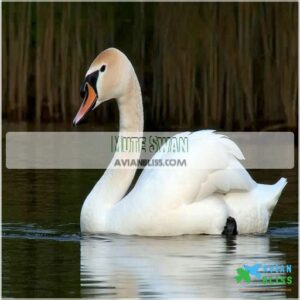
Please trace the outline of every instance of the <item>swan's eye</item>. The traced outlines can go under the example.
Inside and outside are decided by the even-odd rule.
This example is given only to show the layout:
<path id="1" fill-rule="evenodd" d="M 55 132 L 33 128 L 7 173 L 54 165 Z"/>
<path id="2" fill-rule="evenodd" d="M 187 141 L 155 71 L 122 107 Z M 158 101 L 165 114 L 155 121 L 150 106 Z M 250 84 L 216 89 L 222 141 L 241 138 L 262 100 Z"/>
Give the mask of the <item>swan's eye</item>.
<path id="1" fill-rule="evenodd" d="M 104 72 L 106 70 L 106 66 L 104 65 L 102 65 L 100 69 L 100 72 Z"/>

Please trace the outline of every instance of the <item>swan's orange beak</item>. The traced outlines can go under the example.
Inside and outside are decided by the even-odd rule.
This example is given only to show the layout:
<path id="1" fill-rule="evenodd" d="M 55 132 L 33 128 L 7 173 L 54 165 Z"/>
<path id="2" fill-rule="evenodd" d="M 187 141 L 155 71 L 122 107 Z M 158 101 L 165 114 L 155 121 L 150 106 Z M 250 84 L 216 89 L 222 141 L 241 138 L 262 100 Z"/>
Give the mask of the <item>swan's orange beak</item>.
<path id="1" fill-rule="evenodd" d="M 81 106 L 73 121 L 73 125 L 77 125 L 86 115 L 95 105 L 97 99 L 97 95 L 95 91 L 91 85 L 87 82 L 86 81 L 85 90 L 85 97 Z"/>

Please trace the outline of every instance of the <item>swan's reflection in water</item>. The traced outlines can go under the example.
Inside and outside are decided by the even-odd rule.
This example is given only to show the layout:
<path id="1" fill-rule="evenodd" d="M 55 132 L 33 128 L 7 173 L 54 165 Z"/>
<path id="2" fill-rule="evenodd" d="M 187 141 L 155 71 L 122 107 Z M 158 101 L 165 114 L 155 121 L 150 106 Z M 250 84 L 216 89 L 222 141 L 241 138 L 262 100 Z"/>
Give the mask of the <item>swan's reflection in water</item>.
<path id="1" fill-rule="evenodd" d="M 81 290 L 82 296 L 97 296 L 125 298 L 146 296 L 151 297 L 199 297 L 203 298 L 214 297 L 227 298 L 240 297 L 256 297 L 262 295 L 241 290 L 248 287 L 265 288 L 260 281 L 239 284 L 235 282 L 236 269 L 246 264 L 251 265 L 256 263 L 267 264 L 285 264 L 283 254 L 270 246 L 270 238 L 266 236 L 238 236 L 232 239 L 228 239 L 218 236 L 205 236 L 187 236 L 167 238 L 150 238 L 113 236 L 83 237 L 81 241 Z M 285 291 L 264 292 L 264 295 L 272 298 L 276 296 L 285 297 Z"/>

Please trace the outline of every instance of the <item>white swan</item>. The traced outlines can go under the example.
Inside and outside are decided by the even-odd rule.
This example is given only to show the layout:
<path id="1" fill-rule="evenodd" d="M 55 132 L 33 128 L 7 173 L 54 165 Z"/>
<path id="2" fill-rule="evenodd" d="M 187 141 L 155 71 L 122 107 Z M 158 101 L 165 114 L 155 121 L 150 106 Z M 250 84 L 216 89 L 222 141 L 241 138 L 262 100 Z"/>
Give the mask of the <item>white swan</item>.
<path id="1" fill-rule="evenodd" d="M 157 169 L 145 168 L 132 191 L 125 196 L 137 169 L 118 169 L 108 168 L 87 197 L 82 207 L 80 223 L 82 232 L 89 233 L 114 233 L 126 235 L 161 236 L 170 236 L 186 234 L 221 234 L 230 216 L 236 220 L 238 233 L 261 233 L 266 232 L 272 212 L 287 181 L 283 178 L 273 185 L 267 185 L 257 184 L 237 160 L 244 158 L 237 145 L 227 138 L 212 131 L 200 131 L 193 133 L 180 134 L 189 138 L 189 144 L 188 163 L 196 168 Z M 143 127 L 143 110 L 140 86 L 132 65 L 126 56 L 120 51 L 114 48 L 109 48 L 98 55 L 89 68 L 83 85 L 81 89 L 81 95 L 85 98 L 74 120 L 75 125 L 86 115 L 89 110 L 93 109 L 103 102 L 113 98 L 117 100 L 120 116 L 120 136 L 127 137 L 133 132 L 142 135 Z M 121 156 L 126 159 L 129 153 L 115 154 Z M 161 157 L 162 153 L 157 153 L 153 159 Z M 129 158 L 139 158 L 138 154 Z M 172 154 L 168 153 L 168 158 L 172 158 Z"/>

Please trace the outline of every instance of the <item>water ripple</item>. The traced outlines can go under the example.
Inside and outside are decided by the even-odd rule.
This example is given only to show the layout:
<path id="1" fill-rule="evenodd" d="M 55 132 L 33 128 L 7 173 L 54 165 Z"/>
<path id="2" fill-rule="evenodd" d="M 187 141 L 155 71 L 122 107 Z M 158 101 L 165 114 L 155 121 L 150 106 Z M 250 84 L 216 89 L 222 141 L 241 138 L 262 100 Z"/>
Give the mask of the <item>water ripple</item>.
<path id="1" fill-rule="evenodd" d="M 2 238 L 22 239 L 45 240 L 63 241 L 70 242 L 80 242 L 80 233 L 75 233 L 70 229 L 74 229 L 75 225 L 78 225 L 73 223 L 58 225 L 51 228 L 43 228 L 36 224 L 11 223 L 2 223 Z"/>

